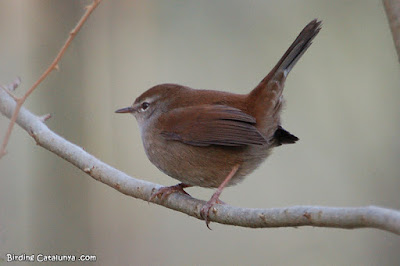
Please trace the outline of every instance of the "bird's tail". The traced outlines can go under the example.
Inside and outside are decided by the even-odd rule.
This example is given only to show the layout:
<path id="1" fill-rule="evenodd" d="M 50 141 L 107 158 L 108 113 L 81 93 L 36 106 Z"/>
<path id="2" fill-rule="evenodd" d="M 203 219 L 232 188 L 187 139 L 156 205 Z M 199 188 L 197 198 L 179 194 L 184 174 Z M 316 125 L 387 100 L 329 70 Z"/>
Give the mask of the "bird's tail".
<path id="1" fill-rule="evenodd" d="M 305 52 L 311 44 L 313 39 L 319 32 L 321 28 L 321 21 L 315 19 L 308 23 L 305 27 L 275 66 L 263 80 L 259 84 L 251 93 L 257 94 L 257 90 L 263 89 L 268 83 L 270 81 L 276 78 L 279 73 L 283 74 L 284 80 L 300 58 Z"/>
<path id="2" fill-rule="evenodd" d="M 269 73 L 250 93 L 247 98 L 248 104 L 253 107 L 250 112 L 257 120 L 258 127 L 267 139 L 272 138 L 276 139 L 278 144 L 293 143 L 298 139 L 283 129 L 279 130 L 280 122 L 280 114 L 284 101 L 282 95 L 285 81 L 288 74 L 300 58 L 305 52 L 311 44 L 313 39 L 317 35 L 321 28 L 321 22 L 316 19 L 308 23 L 275 66 Z"/>

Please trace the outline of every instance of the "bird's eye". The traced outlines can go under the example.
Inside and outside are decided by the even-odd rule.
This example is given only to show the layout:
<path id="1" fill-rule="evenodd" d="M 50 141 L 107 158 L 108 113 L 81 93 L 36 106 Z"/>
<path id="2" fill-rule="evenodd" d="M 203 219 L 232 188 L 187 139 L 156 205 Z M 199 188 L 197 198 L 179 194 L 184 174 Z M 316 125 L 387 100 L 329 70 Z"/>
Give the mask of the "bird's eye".
<path id="1" fill-rule="evenodd" d="M 147 102 L 143 102 L 141 105 L 141 110 L 144 111 L 151 105 Z"/>

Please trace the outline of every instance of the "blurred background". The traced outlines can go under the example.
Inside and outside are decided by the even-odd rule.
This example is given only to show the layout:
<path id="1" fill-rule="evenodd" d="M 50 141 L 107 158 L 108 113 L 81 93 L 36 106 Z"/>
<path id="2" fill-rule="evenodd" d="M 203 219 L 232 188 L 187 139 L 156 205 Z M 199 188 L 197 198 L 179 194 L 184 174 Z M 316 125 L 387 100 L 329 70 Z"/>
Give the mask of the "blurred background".
<path id="1" fill-rule="evenodd" d="M 135 177 L 165 185 L 172 185 L 178 182 L 157 170 L 146 158 L 134 117 L 114 114 L 116 109 L 130 105 L 136 97 L 153 85 L 168 82 L 178 83 L 200 89 L 216 89 L 246 94 L 269 72 L 304 26 L 315 17 L 323 20 L 323 28 L 311 47 L 292 71 L 286 84 L 285 94 L 287 105 L 283 115 L 283 126 L 301 139 L 298 143 L 277 148 L 265 163 L 238 186 L 225 189 L 220 199 L 234 206 L 266 208 L 300 205 L 349 206 L 377 205 L 400 210 L 400 113 L 399 66 L 390 31 L 381 1 L 312 0 L 250 1 L 229 0 L 213 1 L 103 1 L 84 26 L 60 63 L 60 71 L 51 73 L 24 105 L 39 116 L 50 112 L 53 116 L 47 123 L 52 130 L 109 164 Z M 271 229 L 248 229 L 211 223 L 212 231 L 207 229 L 204 222 L 171 210 L 128 197 L 92 179 L 65 161 L 36 145 L 26 132 L 16 126 L 8 146 L 8 154 L 0 162 L 0 257 L 4 259 L 7 253 L 97 255 L 96 265 L 241 265 L 398 265 L 400 261 L 400 237 L 387 232 L 369 229 L 348 230 L 306 227 Z M 38 1 L 9 0 L 0 2 L 0 84 L 8 84 L 20 75 L 22 83 L 16 94 L 22 95 L 46 69 L 83 13 L 88 1 Z M 208 201 L 214 190 L 191 187 L 187 191 L 194 196 Z M 0 116 L 0 136 L 2 140 L 9 120 Z"/>

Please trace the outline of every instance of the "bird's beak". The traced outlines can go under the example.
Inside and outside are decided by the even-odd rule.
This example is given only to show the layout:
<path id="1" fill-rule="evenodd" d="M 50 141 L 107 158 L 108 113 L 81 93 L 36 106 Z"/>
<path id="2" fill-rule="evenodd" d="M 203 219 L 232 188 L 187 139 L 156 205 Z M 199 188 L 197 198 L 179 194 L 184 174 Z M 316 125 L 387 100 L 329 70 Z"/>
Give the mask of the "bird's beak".
<path id="1" fill-rule="evenodd" d="M 125 107 L 127 108 L 122 108 L 115 111 L 115 113 L 132 113 L 136 110 L 132 107 Z"/>

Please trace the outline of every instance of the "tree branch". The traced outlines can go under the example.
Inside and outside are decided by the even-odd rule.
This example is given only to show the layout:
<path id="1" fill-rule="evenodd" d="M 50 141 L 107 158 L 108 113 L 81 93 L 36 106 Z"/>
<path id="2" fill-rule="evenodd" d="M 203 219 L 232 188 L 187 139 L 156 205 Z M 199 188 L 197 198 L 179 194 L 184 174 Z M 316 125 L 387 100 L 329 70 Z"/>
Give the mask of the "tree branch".
<path id="1" fill-rule="evenodd" d="M 392 34 L 399 61 L 400 61 L 400 1 L 398 0 L 383 0 L 383 2 L 388 19 L 389 24 Z"/>
<path id="2" fill-rule="evenodd" d="M 58 70 L 59 68 L 58 64 L 67 49 L 90 15 L 95 9 L 99 4 L 101 0 L 93 0 L 93 4 L 86 6 L 86 11 L 82 17 L 74 28 L 69 34 L 69 36 L 53 61 L 47 69 L 43 73 L 39 78 L 25 94 L 20 98 L 15 97 L 17 96 L 12 96 L 16 101 L 17 104 L 13 114 L 10 119 L 10 122 L 8 127 L 0 149 L 0 158 L 6 154 L 6 147 L 8 143 L 10 137 L 19 111 L 23 104 L 30 95 L 45 78 L 54 70 Z M 3 87 L 10 95 L 12 95 L 7 89 Z"/>
<path id="3" fill-rule="evenodd" d="M 298 206 L 282 208 L 260 209 L 254 209 L 240 208 L 227 205 L 215 205 L 210 213 L 209 220 L 224 224 L 255 228 L 308 226 L 342 228 L 346 229 L 361 228 L 376 228 L 395 233 L 400 235 L 400 212 L 395 210 L 372 206 L 347 208 L 311 206 Z M 153 191 L 162 186 L 145 181 L 133 178 L 101 161 L 74 144 L 69 142 L 53 132 L 43 122 L 43 118 L 36 116 L 22 106 L 15 122 L 29 133 L 35 140 L 37 144 L 59 156 L 77 167 L 95 179 L 107 185 L 128 196 L 148 201 Z M 179 193 L 174 193 L 163 201 L 157 198 L 152 202 L 192 216 L 201 219 L 200 212 L 201 208 L 205 202 Z M 16 106 L 15 100 L 3 90 L 0 90 L 0 113 L 10 118 L 15 110 Z"/>

